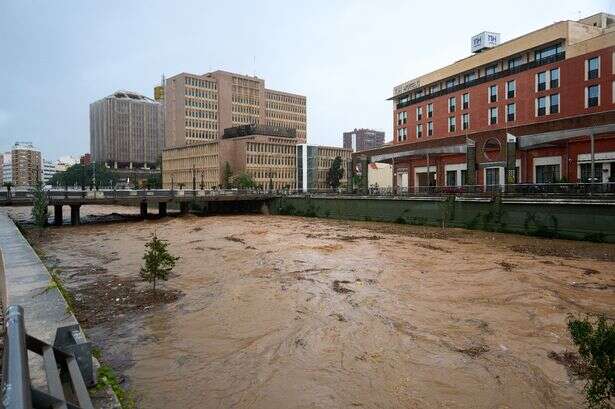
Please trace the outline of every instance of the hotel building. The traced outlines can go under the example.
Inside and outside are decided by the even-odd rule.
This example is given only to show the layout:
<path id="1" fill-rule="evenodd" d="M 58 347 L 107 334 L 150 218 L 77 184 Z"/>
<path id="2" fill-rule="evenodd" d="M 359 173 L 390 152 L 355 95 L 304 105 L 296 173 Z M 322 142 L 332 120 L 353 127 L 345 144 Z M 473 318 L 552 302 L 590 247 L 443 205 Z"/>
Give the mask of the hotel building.
<path id="1" fill-rule="evenodd" d="M 471 39 L 473 55 L 394 87 L 392 99 L 393 109 L 394 140 L 392 145 L 353 154 L 354 162 L 387 162 L 394 166 L 393 183 L 398 187 L 481 185 L 501 185 L 507 183 L 540 183 L 589 181 L 600 182 L 615 181 L 615 16 L 601 13 L 576 21 L 561 21 L 500 44 L 498 33 L 483 33 Z"/>

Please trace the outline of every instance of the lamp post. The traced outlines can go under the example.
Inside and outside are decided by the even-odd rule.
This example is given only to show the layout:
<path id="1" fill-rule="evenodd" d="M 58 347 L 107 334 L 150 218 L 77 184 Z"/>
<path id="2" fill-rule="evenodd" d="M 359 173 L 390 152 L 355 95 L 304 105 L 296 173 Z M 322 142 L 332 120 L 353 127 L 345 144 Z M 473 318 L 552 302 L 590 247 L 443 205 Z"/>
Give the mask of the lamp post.
<path id="1" fill-rule="evenodd" d="M 195 169 L 195 165 L 193 165 L 192 170 L 192 178 L 193 186 L 193 190 L 196 190 L 196 180 Z"/>

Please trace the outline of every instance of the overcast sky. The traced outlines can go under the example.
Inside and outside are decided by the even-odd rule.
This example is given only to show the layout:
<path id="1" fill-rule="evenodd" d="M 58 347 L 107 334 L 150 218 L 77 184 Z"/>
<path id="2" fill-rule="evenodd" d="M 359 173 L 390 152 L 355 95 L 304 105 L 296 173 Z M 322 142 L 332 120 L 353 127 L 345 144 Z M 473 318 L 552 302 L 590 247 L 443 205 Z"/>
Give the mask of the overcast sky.
<path id="1" fill-rule="evenodd" d="M 341 145 L 343 131 L 363 126 L 385 131 L 387 141 L 392 138 L 392 102 L 386 101 L 395 85 L 469 55 L 470 36 L 485 30 L 501 33 L 502 42 L 560 20 L 581 18 L 600 11 L 615 12 L 615 0 L 514 0 L 501 7 L 500 1 L 333 1 L 160 1 L 61 1 L 0 0 L 0 151 L 8 150 L 15 141 L 32 141 L 50 160 L 69 154 L 78 155 L 89 151 L 89 104 L 119 89 L 125 89 L 151 96 L 163 73 L 169 76 L 182 72 L 201 74 L 218 69 L 262 77 L 269 88 L 307 95 L 308 113 L 308 142 L 318 144 Z"/>

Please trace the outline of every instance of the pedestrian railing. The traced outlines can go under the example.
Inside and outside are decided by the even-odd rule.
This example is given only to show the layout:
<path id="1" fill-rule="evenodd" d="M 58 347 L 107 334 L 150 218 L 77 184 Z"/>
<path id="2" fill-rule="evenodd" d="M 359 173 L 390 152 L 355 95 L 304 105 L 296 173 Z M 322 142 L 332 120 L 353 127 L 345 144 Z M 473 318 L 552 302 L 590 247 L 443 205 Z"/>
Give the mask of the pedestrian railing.
<path id="1" fill-rule="evenodd" d="M 7 409 L 35 409 L 42 408 L 65 409 L 94 409 L 86 387 L 95 385 L 96 381 L 94 374 L 90 343 L 85 340 L 78 325 L 74 325 L 58 328 L 53 346 L 27 334 L 25 329 L 24 310 L 20 305 L 12 305 L 7 308 L 5 315 L 5 328 L 3 362 L 2 397 L 1 407 Z M 42 357 L 46 381 L 47 391 L 32 386 L 28 357 L 28 350 Z"/>

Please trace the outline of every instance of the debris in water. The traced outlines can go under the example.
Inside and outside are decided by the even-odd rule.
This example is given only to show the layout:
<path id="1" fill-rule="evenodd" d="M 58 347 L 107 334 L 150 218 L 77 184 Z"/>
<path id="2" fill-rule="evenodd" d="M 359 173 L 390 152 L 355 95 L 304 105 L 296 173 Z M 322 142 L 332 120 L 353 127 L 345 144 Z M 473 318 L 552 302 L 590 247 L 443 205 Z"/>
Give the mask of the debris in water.
<path id="1" fill-rule="evenodd" d="M 340 284 L 348 284 L 351 282 L 347 280 L 334 280 L 333 285 L 333 290 L 338 293 L 354 293 L 354 290 L 345 287 Z"/>
<path id="2" fill-rule="evenodd" d="M 559 353 L 552 351 L 546 355 L 551 359 L 552 359 L 562 365 L 567 369 L 568 374 L 581 378 L 585 377 L 588 373 L 588 367 L 580 358 L 576 353 L 570 351 L 566 351 Z"/>

